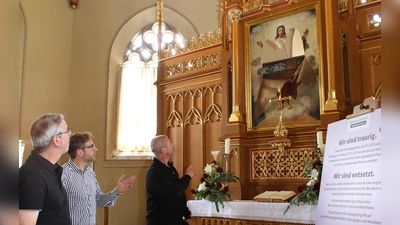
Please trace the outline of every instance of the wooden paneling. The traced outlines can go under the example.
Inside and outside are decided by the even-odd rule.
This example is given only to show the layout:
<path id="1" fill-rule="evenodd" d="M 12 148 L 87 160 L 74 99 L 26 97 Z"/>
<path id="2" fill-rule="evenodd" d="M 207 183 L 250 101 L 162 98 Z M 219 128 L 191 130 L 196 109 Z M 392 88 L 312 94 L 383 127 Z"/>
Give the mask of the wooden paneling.
<path id="1" fill-rule="evenodd" d="M 361 68 L 362 80 L 362 85 L 363 95 L 366 97 L 370 96 L 374 96 L 376 90 L 381 83 L 381 43 L 380 39 L 376 40 L 372 40 L 363 42 L 360 47 Z"/>
<path id="2" fill-rule="evenodd" d="M 165 108 L 163 116 L 164 125 L 162 133 L 167 134 L 175 145 L 175 152 L 172 158 L 176 167 L 180 174 L 184 173 L 187 167 L 193 164 L 197 174 L 202 174 L 204 165 L 211 162 L 210 151 L 220 149 L 218 139 L 221 135 L 221 122 L 222 118 L 221 101 L 222 89 L 219 84 L 209 84 L 205 82 L 203 87 L 181 91 L 182 92 L 167 94 L 162 95 L 167 103 Z M 191 182 L 188 189 L 188 193 L 191 189 L 195 189 L 199 184 L 199 177 Z M 191 194 L 188 194 L 188 198 L 191 198 Z"/>
<path id="3" fill-rule="evenodd" d="M 158 129 L 158 134 L 167 134 L 175 145 L 175 152 L 172 159 L 176 168 L 181 175 L 185 172 L 187 167 L 193 164 L 197 174 L 203 174 L 204 164 L 212 162 L 210 151 L 220 149 L 220 144 L 218 140 L 222 135 L 221 131 L 223 111 L 222 109 L 223 101 L 222 97 L 223 87 L 221 84 L 221 70 L 220 65 L 221 45 L 215 45 L 193 51 L 174 57 L 167 58 L 161 61 L 160 72 L 158 77 L 159 107 L 163 109 L 159 115 L 158 121 L 162 121 Z M 190 189 L 196 189 L 200 182 L 200 175 L 191 181 L 187 191 L 187 199 L 193 199 Z M 185 65 L 181 71 L 171 69 L 181 65 Z M 190 61 L 192 67 L 188 67 Z"/>

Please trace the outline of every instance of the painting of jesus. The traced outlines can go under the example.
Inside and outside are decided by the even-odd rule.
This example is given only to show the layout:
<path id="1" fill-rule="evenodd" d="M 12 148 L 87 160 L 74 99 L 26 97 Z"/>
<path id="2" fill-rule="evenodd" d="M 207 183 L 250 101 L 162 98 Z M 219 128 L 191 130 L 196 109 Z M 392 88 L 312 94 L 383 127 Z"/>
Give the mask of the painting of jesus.
<path id="1" fill-rule="evenodd" d="M 305 11 L 282 18 L 255 25 L 250 27 L 250 39 L 249 37 L 250 52 L 249 61 L 251 77 L 251 106 L 250 110 L 251 114 L 251 123 L 252 127 L 263 127 L 276 126 L 278 123 L 278 113 L 276 104 L 270 102 L 269 100 L 276 97 L 279 88 L 283 97 L 291 96 L 292 100 L 285 103 L 283 110 L 283 121 L 285 125 L 300 123 L 316 122 L 320 119 L 319 88 L 318 81 L 319 72 L 318 52 L 315 9 Z"/>

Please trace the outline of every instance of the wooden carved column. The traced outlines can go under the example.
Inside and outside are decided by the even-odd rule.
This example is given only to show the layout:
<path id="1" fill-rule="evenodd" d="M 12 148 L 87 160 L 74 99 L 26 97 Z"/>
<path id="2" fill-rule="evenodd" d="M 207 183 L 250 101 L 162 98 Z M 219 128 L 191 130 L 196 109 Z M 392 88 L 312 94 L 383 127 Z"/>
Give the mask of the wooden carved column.
<path id="1" fill-rule="evenodd" d="M 336 94 L 339 87 L 338 86 L 337 81 L 343 78 L 339 75 L 343 73 L 338 65 L 341 65 L 340 54 L 340 47 L 339 36 L 340 38 L 339 19 L 338 13 L 339 11 L 338 2 L 334 1 L 325 1 L 325 27 L 330 28 L 326 30 L 326 42 L 327 46 L 326 51 L 327 61 L 326 59 L 327 65 L 328 96 L 324 106 L 324 115 L 321 116 L 321 129 L 327 128 L 327 124 L 335 121 L 340 120 L 343 116 L 339 110 L 337 97 Z M 324 92 L 322 96 L 326 96 Z"/>
<path id="2" fill-rule="evenodd" d="M 232 94 L 233 92 L 232 101 L 233 107 L 232 112 L 229 118 L 229 122 L 243 122 L 243 117 L 239 109 L 239 56 L 239 52 L 238 48 L 240 43 L 239 42 L 239 21 L 241 18 L 242 12 L 242 8 L 233 8 L 228 11 L 229 18 L 232 22 L 232 53 L 233 51 L 232 60 L 232 67 L 233 65 L 232 72 L 233 76 L 232 83 Z"/>
<path id="3" fill-rule="evenodd" d="M 231 154 L 231 157 L 229 161 L 229 170 L 245 180 L 245 166 L 240 166 L 248 164 L 248 154 L 245 152 L 246 148 L 242 139 L 241 134 L 245 134 L 245 123 L 242 112 L 244 111 L 245 107 L 241 101 L 243 92 L 240 85 L 242 80 L 241 73 L 243 74 L 242 68 L 243 62 L 242 55 L 243 57 L 243 41 L 240 21 L 242 16 L 243 10 L 239 1 L 230 1 L 231 5 L 227 6 L 226 10 L 229 21 L 231 21 L 231 44 L 232 48 L 231 63 L 231 77 L 232 93 L 230 97 L 232 98 L 232 111 L 229 117 L 228 123 L 225 128 L 226 128 L 224 138 L 230 137 L 231 141 L 231 147 L 236 154 Z M 242 186 L 244 182 L 240 183 L 235 183 L 230 185 L 231 194 L 233 199 L 242 199 Z M 243 107 L 241 113 L 240 107 Z"/>

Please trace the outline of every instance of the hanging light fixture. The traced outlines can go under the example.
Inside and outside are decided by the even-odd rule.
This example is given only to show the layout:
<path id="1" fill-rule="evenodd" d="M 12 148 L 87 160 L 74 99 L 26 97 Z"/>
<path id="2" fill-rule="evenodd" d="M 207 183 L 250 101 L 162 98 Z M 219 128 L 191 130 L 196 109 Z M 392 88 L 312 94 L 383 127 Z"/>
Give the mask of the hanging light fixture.
<path id="1" fill-rule="evenodd" d="M 75 9 L 77 6 L 79 2 L 79 0 L 71 0 L 69 1 L 70 3 L 71 8 Z"/>
<path id="2" fill-rule="evenodd" d="M 139 32 L 133 37 L 125 53 L 125 64 L 129 64 L 132 66 L 136 66 L 157 67 L 159 57 L 159 52 L 167 46 L 170 45 L 174 46 L 177 44 L 182 48 L 184 45 L 184 36 L 172 26 L 168 24 L 163 21 L 163 10 L 162 12 L 163 2 L 159 0 L 157 2 L 157 17 L 155 22 L 146 26 Z M 174 51 L 174 48 L 171 49 Z"/>
<path id="3" fill-rule="evenodd" d="M 165 30 L 165 25 L 163 22 L 163 14 L 162 7 L 163 9 L 163 4 L 162 0 L 158 0 L 157 3 L 157 22 L 153 25 L 152 29 L 153 31 L 157 36 L 157 56 L 159 60 L 161 57 L 161 51 L 163 47 L 162 44 L 162 37 L 163 33 Z"/>

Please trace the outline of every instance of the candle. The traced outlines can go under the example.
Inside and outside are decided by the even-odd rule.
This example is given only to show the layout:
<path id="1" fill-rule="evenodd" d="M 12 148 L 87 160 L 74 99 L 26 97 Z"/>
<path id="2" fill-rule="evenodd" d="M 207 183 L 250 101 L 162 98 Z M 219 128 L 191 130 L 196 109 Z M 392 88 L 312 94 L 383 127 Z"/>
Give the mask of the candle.
<path id="1" fill-rule="evenodd" d="M 225 154 L 230 154 L 230 138 L 226 138 L 225 141 Z"/>
<path id="2" fill-rule="evenodd" d="M 324 145 L 323 142 L 323 136 L 321 135 L 323 135 L 322 131 L 319 131 L 316 133 L 317 137 L 317 143 L 318 147 L 320 147 Z"/>

